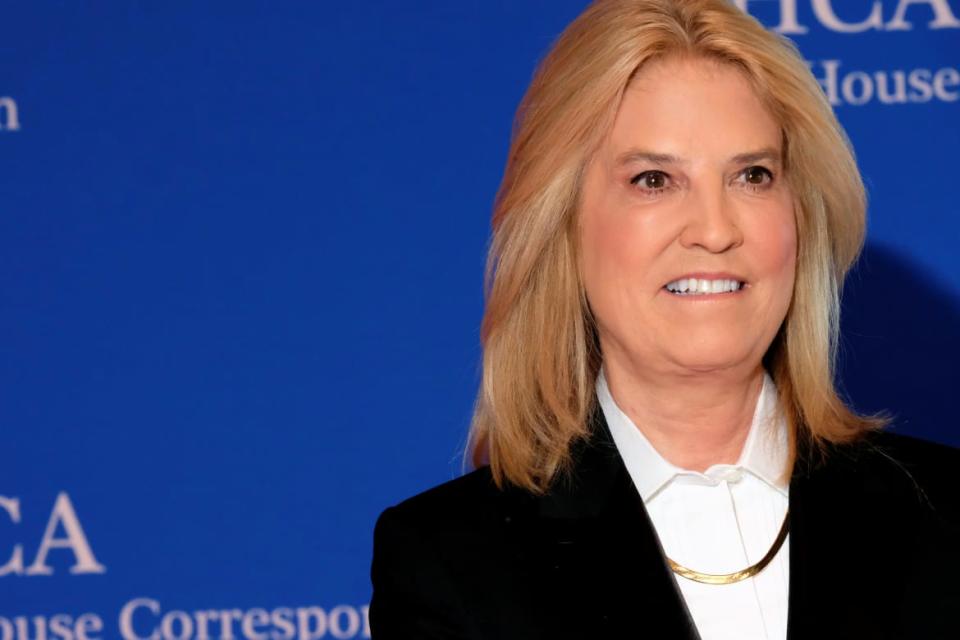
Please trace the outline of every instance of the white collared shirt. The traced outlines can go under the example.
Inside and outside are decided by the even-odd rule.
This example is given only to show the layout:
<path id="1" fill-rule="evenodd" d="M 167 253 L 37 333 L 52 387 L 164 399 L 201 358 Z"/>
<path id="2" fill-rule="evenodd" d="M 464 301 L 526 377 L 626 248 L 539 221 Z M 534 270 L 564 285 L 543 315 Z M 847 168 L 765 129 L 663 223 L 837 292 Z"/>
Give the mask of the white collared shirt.
<path id="1" fill-rule="evenodd" d="M 788 508 L 788 486 L 778 480 L 788 456 L 787 424 L 778 408 L 777 388 L 766 371 L 746 441 L 737 464 L 714 464 L 703 473 L 676 467 L 662 457 L 640 430 L 613 400 L 602 368 L 596 384 L 598 400 L 620 454 L 650 516 L 665 554 L 680 565 L 702 572 L 718 574 L 737 572 L 759 561 L 768 552 L 776 538 Z M 775 557 L 759 574 L 736 583 L 721 585 L 704 584 L 673 574 L 703 640 L 785 640 L 787 623 L 789 536 Z"/>

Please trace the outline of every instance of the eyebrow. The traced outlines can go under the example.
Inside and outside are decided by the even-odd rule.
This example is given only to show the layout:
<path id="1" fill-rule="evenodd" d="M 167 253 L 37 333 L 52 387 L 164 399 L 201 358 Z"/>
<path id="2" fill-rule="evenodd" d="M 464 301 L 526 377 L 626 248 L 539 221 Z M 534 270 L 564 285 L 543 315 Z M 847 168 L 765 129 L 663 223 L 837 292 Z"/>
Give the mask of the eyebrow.
<path id="1" fill-rule="evenodd" d="M 688 164 L 687 160 L 674 155 L 649 151 L 641 149 L 631 149 L 617 156 L 616 161 L 616 166 L 621 166 L 639 161 L 644 161 L 660 165 L 677 165 Z M 778 149 L 771 147 L 764 147 L 759 149 L 734 155 L 729 159 L 729 163 L 736 164 L 741 164 L 755 162 L 762 160 L 768 160 L 772 162 L 779 163 L 782 155 Z"/>

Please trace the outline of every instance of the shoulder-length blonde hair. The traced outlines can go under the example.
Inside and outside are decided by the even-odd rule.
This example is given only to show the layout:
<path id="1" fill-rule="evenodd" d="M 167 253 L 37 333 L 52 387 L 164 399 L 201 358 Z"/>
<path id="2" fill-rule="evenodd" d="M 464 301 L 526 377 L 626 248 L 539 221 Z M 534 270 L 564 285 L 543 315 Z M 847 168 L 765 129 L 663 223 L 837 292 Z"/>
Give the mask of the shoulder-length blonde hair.
<path id="1" fill-rule="evenodd" d="M 851 146 L 819 85 L 791 40 L 770 31 L 726 0 L 597 0 L 568 26 L 539 65 L 516 114 L 505 173 L 495 200 L 485 283 L 486 306 L 481 328 L 482 376 L 467 444 L 467 457 L 476 467 L 488 463 L 498 487 L 508 482 L 538 494 L 546 491 L 557 475 L 570 469 L 572 443 L 589 435 L 589 417 L 597 409 L 594 388 L 601 361 L 597 335 L 579 275 L 578 224 L 581 176 L 592 154 L 610 128 L 625 89 L 640 67 L 651 59 L 671 55 L 704 57 L 738 66 L 782 129 L 785 176 L 793 192 L 798 242 L 797 271 L 792 300 L 784 322 L 763 360 L 774 379 L 790 430 L 790 474 L 801 438 L 816 452 L 884 426 L 885 418 L 857 416 L 839 399 L 833 383 L 839 327 L 839 289 L 861 249 L 865 231 L 866 196 Z"/>

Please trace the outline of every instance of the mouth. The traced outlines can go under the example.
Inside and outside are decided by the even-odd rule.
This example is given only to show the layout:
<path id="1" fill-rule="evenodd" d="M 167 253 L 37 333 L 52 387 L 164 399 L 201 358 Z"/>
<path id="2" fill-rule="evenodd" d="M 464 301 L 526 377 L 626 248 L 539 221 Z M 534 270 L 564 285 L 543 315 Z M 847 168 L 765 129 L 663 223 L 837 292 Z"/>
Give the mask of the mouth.
<path id="1" fill-rule="evenodd" d="M 728 278 L 705 279 L 699 278 L 683 278 L 669 282 L 662 288 L 675 296 L 701 296 L 719 294 L 734 294 L 749 286 L 746 281 Z"/>

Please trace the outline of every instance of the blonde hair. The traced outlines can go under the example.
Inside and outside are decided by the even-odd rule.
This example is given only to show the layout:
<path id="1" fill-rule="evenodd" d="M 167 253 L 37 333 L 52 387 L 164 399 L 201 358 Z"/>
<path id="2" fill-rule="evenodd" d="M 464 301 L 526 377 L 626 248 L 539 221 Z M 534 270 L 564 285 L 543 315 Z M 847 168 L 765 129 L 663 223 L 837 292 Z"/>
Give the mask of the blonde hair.
<path id="1" fill-rule="evenodd" d="M 598 339 L 579 275 L 577 221 L 581 179 L 589 158 L 610 128 L 624 91 L 641 66 L 651 59 L 672 55 L 702 57 L 738 66 L 782 129 L 785 176 L 794 195 L 798 248 L 795 288 L 786 317 L 763 360 L 774 380 L 790 431 L 790 470 L 796 460 L 798 440 L 804 439 L 812 452 L 823 452 L 829 443 L 845 443 L 885 424 L 883 416 L 856 416 L 838 396 L 833 382 L 839 331 L 839 293 L 845 276 L 860 252 L 865 234 L 866 194 L 849 141 L 818 84 L 791 40 L 772 32 L 726 0 L 597 0 L 568 26 L 539 65 L 517 111 L 505 173 L 495 199 L 485 282 L 486 306 L 481 328 L 482 376 L 467 444 L 467 457 L 476 467 L 488 463 L 498 487 L 508 482 L 537 494 L 545 492 L 558 474 L 570 471 L 572 443 L 589 435 L 589 420 L 597 409 L 594 388 L 601 361 Z"/>

